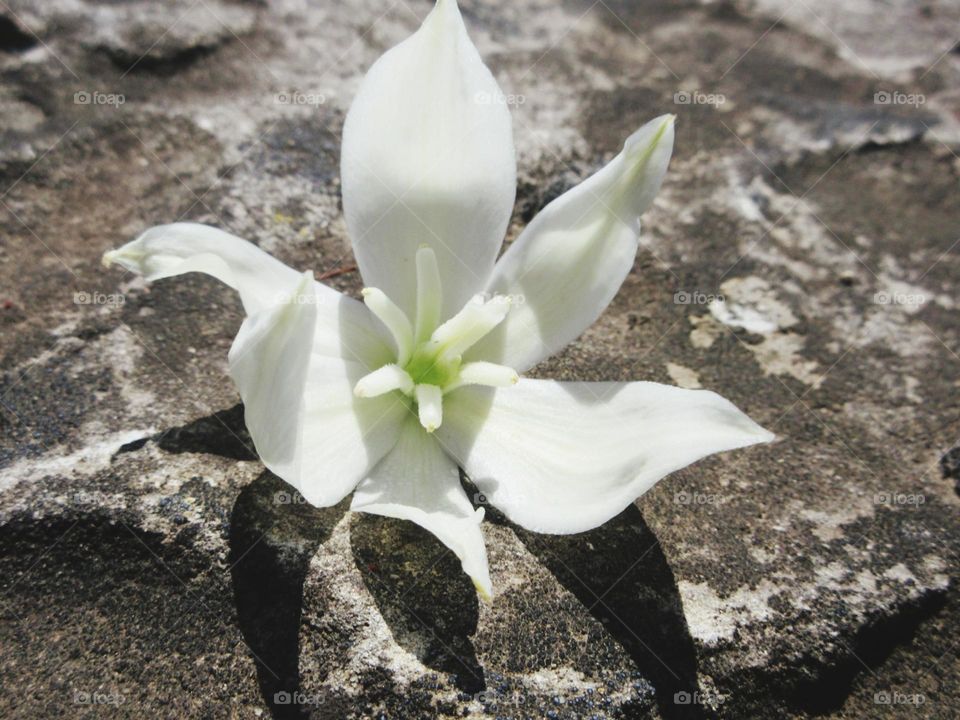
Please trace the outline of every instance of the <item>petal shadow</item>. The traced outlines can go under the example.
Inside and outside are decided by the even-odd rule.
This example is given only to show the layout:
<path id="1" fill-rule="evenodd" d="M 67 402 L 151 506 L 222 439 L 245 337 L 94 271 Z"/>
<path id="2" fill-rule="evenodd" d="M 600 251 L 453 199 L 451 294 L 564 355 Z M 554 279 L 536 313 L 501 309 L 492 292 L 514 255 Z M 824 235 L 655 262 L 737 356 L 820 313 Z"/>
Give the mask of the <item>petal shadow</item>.
<path id="1" fill-rule="evenodd" d="M 470 637 L 476 633 L 478 618 L 478 594 L 462 570 L 459 559 L 427 531 L 411 522 L 357 512 L 351 527 L 351 545 L 355 562 L 363 577 L 366 585 L 396 641 L 428 667 L 452 676 L 456 687 L 466 693 L 475 694 L 487 688 L 484 673 L 477 657 Z"/>
<path id="2" fill-rule="evenodd" d="M 665 719 L 706 717 L 703 707 L 696 702 L 697 682 L 697 656 L 684 614 L 675 578 L 657 539 L 636 507 L 632 505 L 599 528 L 579 534 L 559 536 L 537 534 L 511 524 L 521 541 L 588 610 L 628 653 L 644 676 L 653 684 L 660 713 Z"/>
<path id="3" fill-rule="evenodd" d="M 162 450 L 176 454 L 187 452 L 212 454 L 231 459 L 247 461 L 257 460 L 257 456 L 244 420 L 244 404 L 238 403 L 232 407 L 197 419 L 181 426 L 171 428 L 155 437 L 158 445 Z M 120 452 L 128 450 L 126 445 Z"/>
<path id="4" fill-rule="evenodd" d="M 299 635 L 303 605 L 303 587 L 310 560 L 346 511 L 347 500 L 334 507 L 319 509 L 308 504 L 301 495 L 269 471 L 264 471 L 255 481 L 242 490 L 235 503 L 231 515 L 229 540 L 231 573 L 240 630 L 253 655 L 261 692 L 275 719 L 306 718 L 310 714 L 305 707 L 290 702 L 289 698 L 300 692 Z"/>

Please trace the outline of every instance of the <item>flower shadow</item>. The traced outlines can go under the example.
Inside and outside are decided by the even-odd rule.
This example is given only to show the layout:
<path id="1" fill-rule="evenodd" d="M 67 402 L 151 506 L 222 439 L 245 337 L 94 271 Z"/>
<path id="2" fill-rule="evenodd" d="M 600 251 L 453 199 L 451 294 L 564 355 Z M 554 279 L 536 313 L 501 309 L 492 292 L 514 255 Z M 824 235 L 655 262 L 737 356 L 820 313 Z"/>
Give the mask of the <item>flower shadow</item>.
<path id="1" fill-rule="evenodd" d="M 273 717 L 279 720 L 308 717 L 309 713 L 303 706 L 290 702 L 289 698 L 301 691 L 299 666 L 300 654 L 299 635 L 303 608 L 303 588 L 310 561 L 321 544 L 326 541 L 347 509 L 347 500 L 331 508 L 317 509 L 307 503 L 295 490 L 267 470 L 241 491 L 231 512 L 229 542 L 229 561 L 239 626 L 254 659 L 260 691 Z"/>
<path id="2" fill-rule="evenodd" d="M 487 689 L 484 671 L 477 659 L 471 638 L 476 633 L 479 613 L 477 593 L 461 568 L 458 558 L 427 531 L 408 521 L 358 513 L 351 524 L 351 545 L 354 559 L 368 589 L 397 643 L 429 667 L 452 677 L 457 689 L 472 695 Z"/>
<path id="3" fill-rule="evenodd" d="M 540 535 L 511 524 L 518 537 L 563 586 L 574 595 L 628 653 L 640 672 L 653 685 L 660 715 L 665 718 L 704 718 L 704 710 L 698 702 L 697 659 L 694 644 L 688 628 L 675 578 L 657 539 L 635 506 L 631 505 L 617 516 L 594 530 L 573 535 Z"/>
<path id="4" fill-rule="evenodd" d="M 530 551 L 576 597 L 628 653 L 643 676 L 654 686 L 661 717 L 668 718 L 703 718 L 703 709 L 693 699 L 697 690 L 697 660 L 673 573 L 655 536 L 633 504 L 603 526 L 577 535 L 554 536 L 532 533 L 507 521 L 497 509 L 488 506 L 487 520 L 510 527 Z M 303 610 L 303 587 L 311 558 L 347 511 L 348 499 L 333 508 L 316 509 L 274 474 L 266 471 L 239 493 L 230 516 L 229 558 L 239 626 L 254 659 L 260 691 L 275 719 L 308 717 L 305 707 L 277 702 L 277 695 L 300 692 L 300 628 Z M 351 548 L 357 568 L 396 641 L 432 669 L 452 676 L 458 689 L 473 695 L 486 689 L 486 680 L 471 640 L 477 629 L 479 609 L 477 596 L 458 559 L 428 532 L 408 521 L 358 513 L 351 522 Z M 245 460 L 246 431 L 242 419 L 242 405 L 169 432 L 161 440 L 170 452 L 206 452 Z M 482 497 L 467 480 L 466 489 L 472 498 Z"/>

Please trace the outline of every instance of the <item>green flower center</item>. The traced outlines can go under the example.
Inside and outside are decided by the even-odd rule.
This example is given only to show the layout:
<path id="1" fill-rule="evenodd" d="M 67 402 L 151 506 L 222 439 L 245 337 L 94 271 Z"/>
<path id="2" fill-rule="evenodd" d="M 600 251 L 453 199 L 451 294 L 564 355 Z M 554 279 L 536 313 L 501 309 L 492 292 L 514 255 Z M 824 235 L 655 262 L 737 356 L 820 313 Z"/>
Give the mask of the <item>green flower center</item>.
<path id="1" fill-rule="evenodd" d="M 443 348 L 436 343 L 429 342 L 417 346 L 410 360 L 404 368 L 415 384 L 428 384 L 444 388 L 456 382 L 462 362 L 460 356 L 448 357 L 443 353 Z"/>
<path id="2" fill-rule="evenodd" d="M 480 361 L 463 363 L 463 354 L 496 327 L 505 318 L 510 306 L 508 299 L 498 295 L 486 300 L 478 296 L 468 302 L 461 311 L 444 323 L 439 325 L 442 291 L 435 253 L 424 245 L 417 251 L 417 301 L 415 323 L 381 291 L 375 288 L 364 288 L 363 295 L 367 307 L 388 328 L 398 351 L 395 362 L 387 364 L 360 379 L 353 390 L 358 397 L 373 397 L 396 391 L 403 393 L 416 404 L 420 422 L 430 433 L 442 423 L 442 395 L 465 385 L 510 386 L 520 379 L 514 370 L 506 366 Z"/>

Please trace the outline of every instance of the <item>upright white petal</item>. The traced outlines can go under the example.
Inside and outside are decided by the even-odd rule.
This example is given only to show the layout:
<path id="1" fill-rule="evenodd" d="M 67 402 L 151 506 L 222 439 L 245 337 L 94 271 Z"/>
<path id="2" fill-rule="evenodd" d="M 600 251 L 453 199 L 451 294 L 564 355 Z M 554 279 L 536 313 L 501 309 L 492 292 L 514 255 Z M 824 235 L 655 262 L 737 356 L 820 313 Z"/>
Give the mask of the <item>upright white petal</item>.
<path id="1" fill-rule="evenodd" d="M 296 293 L 300 301 L 280 305 L 246 318 L 229 353 L 230 372 L 245 404 L 245 419 L 260 458 L 269 469 L 299 490 L 309 502 L 320 507 L 333 505 L 346 496 L 396 442 L 401 421 L 409 413 L 405 398 L 397 391 L 374 398 L 357 399 L 352 388 L 370 369 L 366 364 L 343 357 L 350 354 L 351 341 L 362 346 L 364 328 L 343 322 L 338 328 L 318 318 L 333 315 L 318 299 L 310 302 L 310 294 L 322 289 L 307 273 Z M 336 305 L 349 308 L 354 301 L 341 296 Z"/>
<path id="2" fill-rule="evenodd" d="M 468 36 L 455 0 L 439 0 L 418 31 L 379 59 L 368 72 L 351 107 L 344 126 L 341 168 L 344 214 L 365 285 L 382 289 L 413 319 L 416 315 L 415 257 L 418 247 L 425 243 L 436 252 L 444 296 L 441 320 L 449 317 L 487 282 L 511 214 L 515 192 L 515 162 L 510 115 L 502 93 Z"/>
<path id="3" fill-rule="evenodd" d="M 612 518 L 666 475 L 713 453 L 770 441 L 774 437 L 725 399 L 706 390 L 689 390 L 653 383 L 564 383 L 553 381 L 522 379 L 515 387 L 500 389 L 464 387 L 445 397 L 445 419 L 435 433 L 444 448 L 456 458 L 479 489 L 513 521 L 532 531 L 560 534 L 586 531 Z"/>
<path id="4" fill-rule="evenodd" d="M 486 292 L 511 297 L 514 305 L 503 324 L 473 348 L 467 357 L 503 364 L 522 372 L 563 348 L 592 324 L 613 298 L 633 264 L 638 245 L 640 218 L 660 188 L 673 148 L 673 116 L 662 116 L 645 125 L 627 140 L 622 151 L 604 168 L 545 207 L 497 263 Z"/>
<path id="5" fill-rule="evenodd" d="M 406 421 L 397 444 L 358 487 L 353 497 L 351 509 L 415 522 L 433 534 L 457 555 L 465 572 L 470 576 L 479 593 L 488 601 L 492 595 L 485 547 L 480 525 L 484 512 L 481 508 L 475 511 L 460 485 L 458 468 L 444 453 L 433 438 L 429 437 L 412 414 Z"/>
<path id="6" fill-rule="evenodd" d="M 211 275 L 238 292 L 248 315 L 277 303 L 277 298 L 298 284 L 300 274 L 247 241 L 219 229 L 201 224 L 184 222 L 152 227 L 131 242 L 118 249 L 104 254 L 104 264 L 116 263 L 142 275 L 150 281 L 195 271 Z"/>

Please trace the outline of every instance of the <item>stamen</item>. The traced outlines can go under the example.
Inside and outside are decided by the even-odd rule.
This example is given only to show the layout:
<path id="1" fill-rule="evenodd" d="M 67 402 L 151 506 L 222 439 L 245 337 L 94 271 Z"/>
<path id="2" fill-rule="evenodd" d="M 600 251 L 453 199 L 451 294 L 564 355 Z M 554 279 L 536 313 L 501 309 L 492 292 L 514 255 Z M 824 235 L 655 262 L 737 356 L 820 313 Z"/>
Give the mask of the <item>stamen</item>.
<path id="1" fill-rule="evenodd" d="M 507 387 L 518 382 L 519 376 L 511 367 L 480 361 L 462 364 L 462 354 L 492 330 L 503 320 L 510 308 L 510 298 L 498 295 L 486 301 L 479 295 L 466 304 L 461 311 L 438 327 L 442 305 L 442 290 L 436 255 L 430 247 L 423 245 L 416 253 L 417 280 L 417 300 L 416 325 L 412 326 L 407 315 L 378 288 L 365 288 L 362 293 L 367 307 L 391 332 L 397 346 L 397 360 L 361 378 L 354 387 L 356 397 L 374 397 L 398 390 L 415 401 L 419 420 L 428 433 L 434 432 L 443 422 L 443 394 L 465 385 Z"/>
<path id="2" fill-rule="evenodd" d="M 429 246 L 423 245 L 418 250 L 416 254 L 417 286 L 417 311 L 414 342 L 416 346 L 428 340 L 439 324 L 442 302 L 442 290 L 439 270 L 435 253 Z"/>
<path id="3" fill-rule="evenodd" d="M 397 365 L 404 366 L 409 361 L 413 348 L 413 331 L 410 322 L 405 313 L 380 290 L 376 288 L 363 288 L 362 293 L 365 303 L 372 313 L 383 322 L 394 338 L 398 351 Z"/>
<path id="4" fill-rule="evenodd" d="M 407 372 L 395 364 L 388 364 L 361 378 L 354 387 L 355 396 L 362 398 L 376 397 L 398 389 L 407 395 L 412 394 L 414 387 L 413 381 Z"/>
<path id="5" fill-rule="evenodd" d="M 444 389 L 446 393 L 465 385 L 479 385 L 495 387 L 508 387 L 516 384 L 519 380 L 519 376 L 515 370 L 506 366 L 483 361 L 465 363 L 460 369 L 457 380 Z"/>
<path id="6" fill-rule="evenodd" d="M 448 356 L 461 355 L 468 349 L 491 331 L 503 320 L 510 308 L 510 299 L 505 296 L 495 296 L 486 303 L 475 299 L 467 303 L 461 311 L 438 328 L 431 337 L 431 341 L 444 347 L 444 354 Z"/>
<path id="7" fill-rule="evenodd" d="M 415 389 L 420 424 L 430 433 L 434 432 L 442 423 L 442 390 L 434 385 L 418 384 Z"/>

